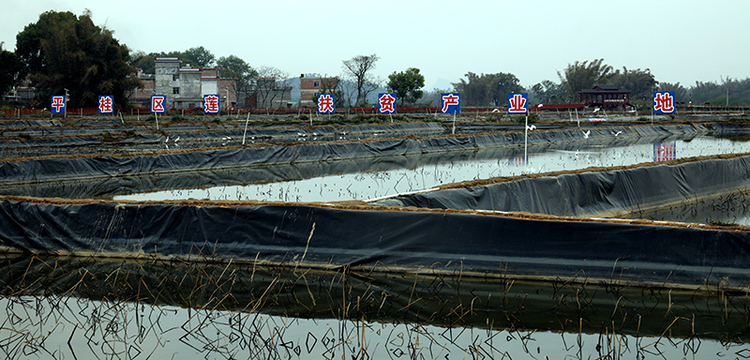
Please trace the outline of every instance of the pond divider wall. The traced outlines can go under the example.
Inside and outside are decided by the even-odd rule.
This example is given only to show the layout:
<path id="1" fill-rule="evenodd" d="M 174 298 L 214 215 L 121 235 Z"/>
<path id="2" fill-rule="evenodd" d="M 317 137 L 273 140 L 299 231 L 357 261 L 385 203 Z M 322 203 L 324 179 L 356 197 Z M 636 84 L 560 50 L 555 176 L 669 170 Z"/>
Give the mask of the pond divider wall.
<path id="1" fill-rule="evenodd" d="M 460 152 L 523 146 L 524 132 L 509 132 L 474 135 L 389 139 L 353 142 L 301 143 L 260 147 L 243 147 L 202 151 L 180 152 L 124 157 L 110 156 L 66 158 L 45 158 L 0 162 L 0 178 L 4 178 L 1 187 L 11 187 L 28 183 L 65 180 L 75 180 L 168 173 L 187 172 L 205 169 L 225 169 L 243 167 L 264 167 L 282 164 L 295 164 L 319 162 L 330 162 L 357 159 L 375 159 L 381 157 L 453 152 Z M 696 134 L 708 132 L 706 127 L 689 125 L 589 128 L 587 138 L 582 129 L 530 132 L 528 138 L 529 145 L 586 141 L 593 142 L 611 141 L 614 137 L 612 131 L 623 131 L 620 137 L 666 136 L 678 134 Z"/>
<path id="2" fill-rule="evenodd" d="M 453 274 L 472 273 L 490 276 L 522 276 L 547 279 L 566 279 L 582 273 L 588 278 L 623 281 L 697 285 L 722 283 L 728 286 L 747 286 L 750 274 L 750 233 L 683 227 L 657 226 L 650 224 L 586 221 L 559 221 L 440 211 L 391 211 L 387 208 L 354 210 L 333 207 L 290 204 L 227 207 L 162 204 L 122 204 L 103 202 L 83 204 L 58 204 L 5 200 L 0 203 L 0 239 L 5 249 L 40 254 L 64 254 L 127 257 L 158 256 L 221 261 L 260 261 L 270 263 L 333 268 L 351 267 L 414 271 L 433 271 Z"/>
<path id="3" fill-rule="evenodd" d="M 741 156 L 736 158 L 695 161 L 674 165 L 645 166 L 627 170 L 593 171 L 544 177 L 530 178 L 488 185 L 440 190 L 424 193 L 412 194 L 374 202 L 378 205 L 450 209 L 461 209 L 526 212 L 559 216 L 604 217 L 614 217 L 672 204 L 698 201 L 705 197 L 711 197 L 750 187 L 750 156 Z"/>

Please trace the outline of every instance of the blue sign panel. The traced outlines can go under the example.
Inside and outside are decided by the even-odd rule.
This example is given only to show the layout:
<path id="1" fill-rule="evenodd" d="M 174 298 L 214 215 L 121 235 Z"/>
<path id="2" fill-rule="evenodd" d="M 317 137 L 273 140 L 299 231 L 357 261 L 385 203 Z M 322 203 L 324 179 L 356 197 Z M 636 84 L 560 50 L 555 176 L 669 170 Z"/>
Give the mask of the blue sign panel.
<path id="1" fill-rule="evenodd" d="M 151 98 L 151 112 L 154 113 L 166 113 L 166 96 L 164 95 L 152 95 Z"/>
<path id="2" fill-rule="evenodd" d="M 51 98 L 51 113 L 65 113 L 66 111 L 66 106 L 65 95 L 53 95 Z"/>
<path id="3" fill-rule="evenodd" d="M 97 98 L 99 99 L 98 104 L 98 109 L 100 114 L 109 114 L 113 113 L 113 96 L 111 95 L 101 95 Z"/>
<path id="4" fill-rule="evenodd" d="M 209 114 L 218 114 L 220 111 L 220 96 L 217 94 L 204 94 L 204 103 L 203 105 L 204 109 L 204 113 Z"/>
<path id="5" fill-rule="evenodd" d="M 378 97 L 378 113 L 384 114 L 385 113 L 389 113 L 391 114 L 396 112 L 396 93 L 380 93 Z"/>
<path id="6" fill-rule="evenodd" d="M 335 112 L 335 94 L 318 94 L 318 113 L 325 114 L 331 114 Z"/>
<path id="7" fill-rule="evenodd" d="M 675 92 L 667 91 L 662 92 L 653 92 L 653 114 L 675 114 Z"/>
<path id="8" fill-rule="evenodd" d="M 508 93 L 508 114 L 528 114 L 528 93 Z"/>
<path id="9" fill-rule="evenodd" d="M 441 93 L 441 109 L 442 113 L 451 113 L 456 114 L 460 113 L 460 93 Z"/>

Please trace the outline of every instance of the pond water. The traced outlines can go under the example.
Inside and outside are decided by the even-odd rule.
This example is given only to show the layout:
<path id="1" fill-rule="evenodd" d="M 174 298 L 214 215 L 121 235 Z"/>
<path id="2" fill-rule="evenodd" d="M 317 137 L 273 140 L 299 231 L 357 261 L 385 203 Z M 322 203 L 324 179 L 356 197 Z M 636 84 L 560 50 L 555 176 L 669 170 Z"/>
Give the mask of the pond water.
<path id="1" fill-rule="evenodd" d="M 750 345 L 702 338 L 669 338 L 667 330 L 663 336 L 642 336 L 622 335 L 604 325 L 599 334 L 482 328 L 442 327 L 410 323 L 387 323 L 363 321 L 342 321 L 334 319 L 306 319 L 249 312 L 200 310 L 163 306 L 51 296 L 43 297 L 22 296 L 0 298 L 0 351 L 8 359 L 83 359 L 96 358 L 119 359 L 450 359 L 595 359 L 603 358 L 666 359 L 736 359 L 750 357 Z"/>
<path id="2" fill-rule="evenodd" d="M 268 182 L 266 178 L 259 182 L 247 177 L 245 184 L 213 186 L 203 188 L 173 189 L 114 196 L 115 200 L 155 201 L 189 199 L 280 201 L 291 202 L 320 202 L 350 200 L 366 200 L 401 193 L 428 189 L 443 184 L 504 176 L 599 167 L 622 166 L 654 161 L 664 161 L 687 157 L 750 152 L 750 143 L 710 137 L 692 138 L 644 139 L 607 143 L 580 143 L 530 147 L 526 159 L 523 148 L 517 148 L 469 153 L 459 157 L 446 155 L 443 160 L 434 157 L 430 160 L 409 162 L 409 167 L 382 166 L 374 162 L 370 168 L 355 172 L 330 174 L 323 170 L 321 176 Z"/>

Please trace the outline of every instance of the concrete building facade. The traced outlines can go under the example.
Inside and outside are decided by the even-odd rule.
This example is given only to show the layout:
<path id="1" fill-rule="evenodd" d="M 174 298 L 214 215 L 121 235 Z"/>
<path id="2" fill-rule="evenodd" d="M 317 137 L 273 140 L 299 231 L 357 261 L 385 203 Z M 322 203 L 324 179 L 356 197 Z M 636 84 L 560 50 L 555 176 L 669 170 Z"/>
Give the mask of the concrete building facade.
<path id="1" fill-rule="evenodd" d="M 273 108 L 292 107 L 291 98 L 292 87 L 285 85 L 280 85 L 275 78 L 260 78 L 255 81 L 250 88 L 240 92 L 235 89 L 234 80 L 221 78 L 221 73 L 218 68 L 208 69 L 199 69 L 187 67 L 182 67 L 182 59 L 175 57 L 161 57 L 155 59 L 155 75 L 139 73 L 139 77 L 144 83 L 144 89 L 134 91 L 129 98 L 132 103 L 150 108 L 150 95 L 166 95 L 166 109 L 197 108 L 202 107 L 204 94 L 219 94 L 222 110 L 229 110 L 237 106 L 248 107 Z"/>
<path id="2" fill-rule="evenodd" d="M 166 57 L 162 58 L 155 58 L 154 95 L 166 95 L 166 108 L 173 108 L 175 101 L 175 91 L 178 95 L 180 90 L 174 90 L 180 88 L 179 83 L 179 73 L 181 66 L 181 59 L 177 57 Z"/>
<path id="3" fill-rule="evenodd" d="M 313 107 L 316 103 L 313 98 L 322 91 L 331 91 L 336 89 L 338 85 L 338 77 L 322 77 L 318 74 L 313 73 L 309 74 L 301 74 L 300 79 L 300 107 Z"/>

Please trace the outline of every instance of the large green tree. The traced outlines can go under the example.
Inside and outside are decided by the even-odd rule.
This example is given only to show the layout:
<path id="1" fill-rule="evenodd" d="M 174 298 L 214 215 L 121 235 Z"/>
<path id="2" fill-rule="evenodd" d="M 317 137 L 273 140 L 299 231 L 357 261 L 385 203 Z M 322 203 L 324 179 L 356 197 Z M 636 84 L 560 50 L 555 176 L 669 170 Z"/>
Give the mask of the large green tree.
<path id="1" fill-rule="evenodd" d="M 562 85 L 549 80 L 543 80 L 543 81 L 532 86 L 529 92 L 530 100 L 535 103 L 540 104 L 552 104 L 564 102 L 567 97 L 566 95 L 566 91 Z"/>
<path id="2" fill-rule="evenodd" d="M 561 74 L 558 70 L 558 75 L 561 81 L 561 85 L 567 90 L 568 101 L 574 101 L 578 99 L 578 92 L 585 89 L 590 89 L 597 84 L 606 84 L 609 77 L 612 73 L 613 67 L 603 63 L 604 59 L 598 59 L 591 62 L 585 61 L 581 63 L 577 61 L 573 64 L 569 64 Z"/>
<path id="3" fill-rule="evenodd" d="M 217 61 L 217 65 L 220 69 L 222 78 L 232 79 L 231 85 L 234 91 L 245 94 L 247 96 L 252 93 L 252 81 L 258 76 L 258 72 L 242 59 L 234 55 L 230 55 L 226 57 L 220 57 Z"/>
<path id="4" fill-rule="evenodd" d="M 608 79 L 607 84 L 632 92 L 630 96 L 631 100 L 650 100 L 658 83 L 655 79 L 654 75 L 650 73 L 649 69 L 643 70 L 639 69 L 633 70 L 629 70 L 625 67 L 623 67 L 622 71 L 618 70 L 613 73 Z"/>
<path id="5" fill-rule="evenodd" d="M 210 51 L 206 49 L 202 46 L 191 48 L 182 53 L 181 57 L 183 61 L 193 67 L 198 68 L 205 68 L 212 67 L 215 62 L 215 57 Z"/>
<path id="6" fill-rule="evenodd" d="M 0 42 L 0 95 L 4 94 L 15 84 L 22 69 L 22 65 L 18 57 L 12 52 L 1 49 L 3 44 L 4 43 Z"/>
<path id="7" fill-rule="evenodd" d="M 659 91 L 670 91 L 675 92 L 675 101 L 680 102 L 690 102 L 690 96 L 689 89 L 686 88 L 678 82 L 677 83 L 659 82 L 657 86 Z"/>
<path id="8" fill-rule="evenodd" d="M 129 49 L 115 39 L 111 30 L 96 26 L 91 19 L 89 11 L 78 17 L 74 13 L 50 11 L 41 14 L 38 21 L 25 27 L 16 37 L 17 44 L 16 53 L 24 64 L 26 72 L 30 73 L 39 95 L 43 99 L 52 94 L 63 94 L 68 90 L 70 107 L 95 107 L 98 101 L 98 95 L 113 95 L 116 104 L 123 106 L 127 103 L 125 93 L 142 85 L 139 79 L 133 75 L 136 69 L 130 65 Z"/>
<path id="9" fill-rule="evenodd" d="M 452 84 L 457 92 L 461 93 L 461 102 L 467 106 L 501 106 L 507 103 L 507 93 L 521 92 L 523 89 L 518 78 L 514 75 L 509 73 L 481 74 L 480 75 L 470 72 L 465 75 L 467 79 L 460 79 L 460 82 Z"/>
<path id="10" fill-rule="evenodd" d="M 396 93 L 398 99 L 402 99 L 407 104 L 413 104 L 423 96 L 423 91 L 421 90 L 424 86 L 424 77 L 417 68 L 409 68 L 404 72 L 395 72 L 389 75 L 389 80 L 386 86 L 389 90 Z"/>

